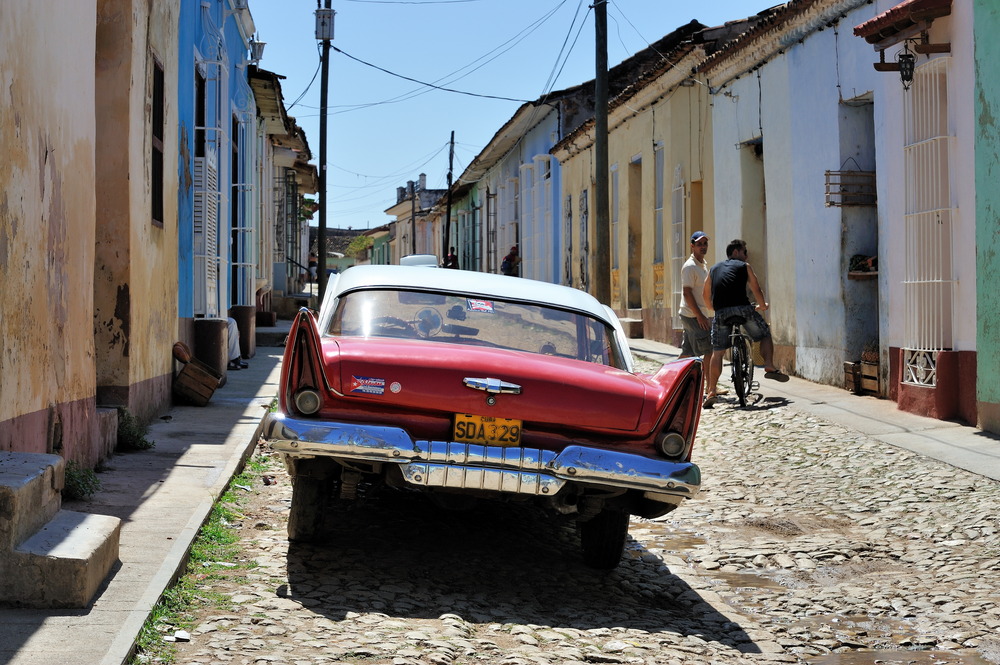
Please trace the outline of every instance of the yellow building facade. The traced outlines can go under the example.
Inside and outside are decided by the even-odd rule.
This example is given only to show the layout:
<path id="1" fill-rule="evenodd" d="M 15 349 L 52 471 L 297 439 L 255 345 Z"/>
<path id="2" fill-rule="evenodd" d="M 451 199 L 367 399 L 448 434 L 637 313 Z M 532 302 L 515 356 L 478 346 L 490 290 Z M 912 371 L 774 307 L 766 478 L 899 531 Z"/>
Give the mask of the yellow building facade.
<path id="1" fill-rule="evenodd" d="M 676 344 L 680 342 L 681 328 L 677 313 L 681 295 L 680 269 L 690 253 L 689 238 L 693 231 L 702 230 L 713 237 L 714 221 L 710 98 L 706 87 L 689 76 L 694 67 L 705 58 L 702 47 L 686 41 L 664 57 L 664 65 L 610 102 L 608 115 L 610 275 L 595 275 L 593 252 L 598 231 L 595 207 L 594 122 L 587 123 L 558 143 L 552 152 L 561 164 L 564 227 L 571 238 L 570 258 L 572 286 L 593 292 L 596 279 L 610 279 L 611 307 L 626 319 L 641 319 L 644 337 Z M 710 264 L 719 255 L 714 247 L 709 254 Z"/>
<path id="2" fill-rule="evenodd" d="M 115 406 L 125 406 L 144 419 L 168 407 L 173 370 L 170 348 L 177 335 L 177 212 L 176 113 L 177 11 L 173 3 L 149 3 L 130 0 L 11 0 L 0 5 L 0 85 L 4 91 L 0 120 L 0 276 L 4 285 L 0 326 L 0 451 L 54 453 L 92 467 L 114 448 Z"/>

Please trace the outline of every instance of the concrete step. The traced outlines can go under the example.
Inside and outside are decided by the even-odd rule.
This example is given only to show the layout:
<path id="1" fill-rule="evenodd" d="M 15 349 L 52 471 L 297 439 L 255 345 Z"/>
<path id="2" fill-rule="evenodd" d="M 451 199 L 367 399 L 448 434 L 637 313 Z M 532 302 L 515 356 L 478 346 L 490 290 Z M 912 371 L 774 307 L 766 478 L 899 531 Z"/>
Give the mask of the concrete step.
<path id="1" fill-rule="evenodd" d="M 22 607 L 83 608 L 88 605 L 118 560 L 120 527 L 121 520 L 112 516 L 84 514 L 60 509 L 65 475 L 65 461 L 58 455 L 0 452 L 0 603 Z"/>
<path id="2" fill-rule="evenodd" d="M 35 534 L 15 549 L 6 566 L 13 598 L 18 606 L 42 608 L 86 608 L 118 561 L 121 520 L 117 517 L 60 510 L 54 518 Z"/>
<path id="3" fill-rule="evenodd" d="M 61 509 L 61 491 L 63 487 L 65 462 L 61 456 L 48 454 L 0 452 L 0 557 L 6 552 L 10 552 L 18 545 L 36 532 Z"/>
<path id="4" fill-rule="evenodd" d="M 628 317 L 619 319 L 628 338 L 644 338 L 644 329 L 643 320 L 640 318 L 631 318 Z"/>
<path id="5" fill-rule="evenodd" d="M 286 338 L 288 334 L 288 330 L 276 329 L 268 329 L 264 330 L 258 329 L 256 333 L 256 344 L 260 347 L 283 347 Z"/>

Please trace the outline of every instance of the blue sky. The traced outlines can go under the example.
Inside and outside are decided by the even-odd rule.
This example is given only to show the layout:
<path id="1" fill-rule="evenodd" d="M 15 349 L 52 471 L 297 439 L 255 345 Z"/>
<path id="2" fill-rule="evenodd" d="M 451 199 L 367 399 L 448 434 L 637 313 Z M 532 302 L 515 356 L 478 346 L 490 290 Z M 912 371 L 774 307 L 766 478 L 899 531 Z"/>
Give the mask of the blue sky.
<path id="1" fill-rule="evenodd" d="M 455 131 L 455 180 L 523 102 L 594 79 L 595 41 L 591 0 L 333 0 L 335 32 L 330 59 L 328 143 L 328 227 L 369 229 L 391 221 L 383 211 L 395 202 L 396 189 L 425 172 L 429 189 L 446 187 L 449 137 Z M 288 111 L 305 131 L 317 164 L 319 155 L 320 55 L 314 35 L 316 0 L 250 0 L 258 40 L 267 43 L 260 67 L 286 77 L 281 86 Z M 711 27 L 748 16 L 780 3 L 770 0 L 705 0 L 696 3 L 671 0 L 608 0 L 608 61 L 610 67 L 693 19 Z"/>

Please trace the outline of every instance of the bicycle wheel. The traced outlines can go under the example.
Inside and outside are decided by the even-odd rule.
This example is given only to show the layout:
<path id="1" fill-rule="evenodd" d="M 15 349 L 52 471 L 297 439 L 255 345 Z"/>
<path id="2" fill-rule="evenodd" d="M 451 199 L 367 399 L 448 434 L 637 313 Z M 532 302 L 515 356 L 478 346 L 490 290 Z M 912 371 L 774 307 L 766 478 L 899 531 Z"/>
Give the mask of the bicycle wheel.
<path id="1" fill-rule="evenodd" d="M 731 350 L 731 373 L 734 389 L 741 407 L 746 407 L 746 397 L 749 390 L 749 384 L 747 383 L 745 366 L 749 359 L 745 340 L 741 337 L 736 337 Z"/>

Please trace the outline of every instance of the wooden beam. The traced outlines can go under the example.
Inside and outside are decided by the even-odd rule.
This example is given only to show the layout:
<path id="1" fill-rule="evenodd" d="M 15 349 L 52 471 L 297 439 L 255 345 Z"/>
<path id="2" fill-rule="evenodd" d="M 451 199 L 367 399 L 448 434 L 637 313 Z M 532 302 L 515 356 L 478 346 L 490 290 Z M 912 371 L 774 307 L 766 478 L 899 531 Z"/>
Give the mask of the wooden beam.
<path id="1" fill-rule="evenodd" d="M 892 71 L 896 72 L 900 71 L 900 67 L 898 63 L 892 62 L 877 62 L 872 64 L 876 71 L 885 72 Z"/>
<path id="2" fill-rule="evenodd" d="M 898 32 L 878 42 L 873 45 L 875 50 L 880 51 L 885 50 L 907 39 L 913 38 L 930 29 L 930 24 L 926 22 L 920 22 Z"/>
<path id="3" fill-rule="evenodd" d="M 950 43 L 933 44 L 925 43 L 919 43 L 914 46 L 915 52 L 919 54 L 946 53 L 951 53 Z"/>

